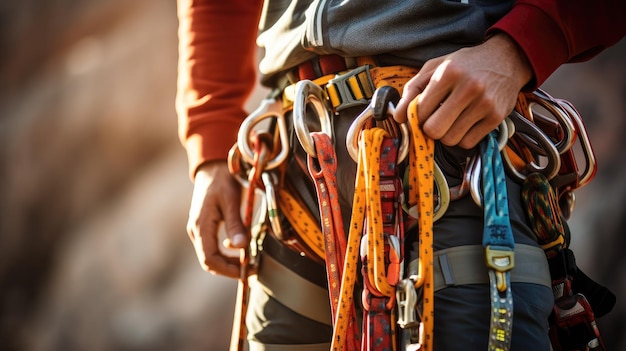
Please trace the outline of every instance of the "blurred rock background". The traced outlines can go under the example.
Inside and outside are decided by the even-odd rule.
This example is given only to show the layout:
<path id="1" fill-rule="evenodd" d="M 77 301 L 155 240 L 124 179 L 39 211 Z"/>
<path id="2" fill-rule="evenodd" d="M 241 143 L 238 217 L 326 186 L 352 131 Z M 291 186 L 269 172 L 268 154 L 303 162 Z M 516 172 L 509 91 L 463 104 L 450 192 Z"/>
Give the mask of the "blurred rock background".
<path id="1" fill-rule="evenodd" d="M 185 221 L 192 188 L 186 172 L 186 157 L 177 140 L 174 104 L 177 51 L 177 21 L 174 1 L 21 0 L 0 2 L 0 350 L 225 350 L 228 346 L 236 282 L 202 272 L 185 232 Z M 620 298 L 616 309 L 598 322 L 610 350 L 626 350 L 625 254 L 625 235 L 626 166 L 623 157 L 626 114 L 626 44 L 625 40 L 590 62 L 562 67 L 544 86 L 552 95 L 573 101 L 585 118 L 601 166 L 593 183 L 577 192 L 578 201 L 572 221 L 573 243 L 580 267 L 597 281 L 610 287 Z"/>

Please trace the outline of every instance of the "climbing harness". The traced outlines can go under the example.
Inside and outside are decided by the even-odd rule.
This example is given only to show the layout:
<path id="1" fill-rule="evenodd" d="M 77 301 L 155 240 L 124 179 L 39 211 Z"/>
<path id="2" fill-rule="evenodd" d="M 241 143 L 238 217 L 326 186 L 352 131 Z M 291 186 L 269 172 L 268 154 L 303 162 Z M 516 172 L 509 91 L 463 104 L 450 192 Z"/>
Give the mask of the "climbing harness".
<path id="1" fill-rule="evenodd" d="M 539 258 L 542 250 L 549 262 L 555 301 L 550 333 L 554 350 L 605 350 L 594 318 L 612 309 L 614 297 L 607 289 L 596 284 L 578 270 L 568 246 L 567 220 L 573 211 L 575 190 L 589 183 L 595 174 L 596 162 L 582 119 L 570 102 L 553 98 L 542 90 L 520 94 L 515 111 L 480 143 L 477 153 L 467 159 L 463 167 L 460 185 L 449 186 L 434 156 L 434 141 L 422 134 L 417 113 L 417 98 L 408 105 L 408 124 L 397 124 L 391 119 L 404 83 L 417 73 L 416 69 L 401 66 L 376 67 L 364 59 L 356 69 L 343 69 L 343 61 L 332 60 L 322 64 L 321 76 L 305 66 L 299 67 L 299 80 L 283 88 L 282 99 L 268 99 L 242 123 L 237 141 L 229 155 L 229 170 L 247 190 L 244 205 L 244 224 L 252 231 L 255 194 L 262 194 L 261 217 L 254 230 L 263 231 L 266 222 L 271 235 L 297 252 L 325 265 L 333 326 L 331 350 L 433 350 L 434 294 L 437 289 L 456 284 L 487 283 L 490 287 L 491 312 L 488 350 L 508 350 L 510 346 L 514 303 L 511 290 L 512 281 L 551 285 L 536 271 L 545 272 L 544 261 Z M 469 195 L 484 212 L 483 245 L 433 251 L 433 224 L 444 215 L 450 203 Z M 357 166 L 350 222 L 345 228 L 339 204 L 334 126 L 335 112 L 363 105 L 363 111 L 355 117 L 346 134 L 346 150 Z M 290 157 L 290 136 L 283 114 L 290 110 L 293 117 L 293 131 L 306 156 L 306 167 L 317 194 L 318 220 L 294 188 L 291 180 L 284 177 L 286 160 Z M 515 244 L 508 213 L 506 175 L 522 185 L 522 197 L 528 209 L 528 216 L 541 248 Z M 255 260 L 256 248 L 242 251 L 237 310 L 233 327 L 231 351 L 242 349 L 245 338 L 244 316 L 247 302 L 247 279 Z M 450 264 L 462 266 L 465 258 L 482 254 L 485 263 L 482 268 L 462 267 L 468 273 L 455 282 L 450 273 Z M 409 263 L 405 254 L 405 231 L 416 227 L 418 244 L 417 258 Z M 318 321 L 324 318 L 314 312 L 306 311 Z M 266 132 L 257 130 L 262 123 L 269 125 Z M 360 303 L 355 298 L 356 288 L 361 289 Z M 362 325 L 358 325 L 359 306 L 362 310 Z M 281 267 L 268 258 L 267 265 Z"/>

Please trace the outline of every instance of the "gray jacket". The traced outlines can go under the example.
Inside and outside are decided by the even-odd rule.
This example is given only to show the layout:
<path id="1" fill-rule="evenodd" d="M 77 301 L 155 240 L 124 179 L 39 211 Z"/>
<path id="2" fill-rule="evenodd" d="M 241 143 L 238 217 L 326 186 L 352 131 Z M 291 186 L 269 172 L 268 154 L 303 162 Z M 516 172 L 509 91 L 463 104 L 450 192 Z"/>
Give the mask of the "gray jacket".
<path id="1" fill-rule="evenodd" d="M 483 40 L 485 31 L 512 8 L 513 0 L 384 0 L 266 0 L 260 25 L 260 34 L 256 43 L 266 52 L 260 63 L 260 70 L 266 82 L 272 75 L 290 68 L 317 55 L 328 54 L 338 54 L 345 57 L 375 55 L 386 64 L 408 64 L 419 67 L 428 59 L 446 54 L 465 46 L 475 45 Z"/>

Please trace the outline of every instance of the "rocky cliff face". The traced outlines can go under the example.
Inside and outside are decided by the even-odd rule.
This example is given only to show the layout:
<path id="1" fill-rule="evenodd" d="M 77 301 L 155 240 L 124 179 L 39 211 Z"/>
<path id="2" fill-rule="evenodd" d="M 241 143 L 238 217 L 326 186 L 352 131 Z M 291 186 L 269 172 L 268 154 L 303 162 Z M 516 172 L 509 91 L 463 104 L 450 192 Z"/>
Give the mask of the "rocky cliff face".
<path id="1" fill-rule="evenodd" d="M 192 186 L 187 176 L 185 155 L 177 140 L 174 106 L 176 63 L 176 13 L 174 1 L 44 1 L 27 0 L 0 4 L 0 226 L 0 349 L 8 350 L 226 350 L 231 325 L 235 282 L 201 271 L 185 232 L 186 214 Z M 587 273 L 622 297 L 626 289 L 623 279 L 626 263 L 620 250 L 626 242 L 620 230 L 626 225 L 622 203 L 626 197 L 623 156 L 626 109 L 625 47 L 623 42 L 589 63 L 563 67 L 544 87 L 554 95 L 572 100 L 585 117 L 601 166 L 595 181 L 578 192 L 578 203 L 571 222 L 578 262 Z M 624 320 L 626 305 L 620 300 L 615 311 L 600 321 L 602 331 L 613 350 L 626 347 Z"/>

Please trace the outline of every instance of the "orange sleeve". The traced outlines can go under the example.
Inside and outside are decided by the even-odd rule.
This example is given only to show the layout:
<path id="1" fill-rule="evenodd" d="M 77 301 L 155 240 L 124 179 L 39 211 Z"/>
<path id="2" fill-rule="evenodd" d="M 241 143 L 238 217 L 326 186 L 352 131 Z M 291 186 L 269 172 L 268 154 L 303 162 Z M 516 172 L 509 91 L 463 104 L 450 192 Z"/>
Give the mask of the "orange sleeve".
<path id="1" fill-rule="evenodd" d="M 256 47 L 255 42 L 258 31 L 258 23 L 263 0 L 258 0 L 178 0 L 177 8 L 179 23 L 178 33 L 179 39 L 179 50 L 176 106 L 179 138 L 188 155 L 189 170 L 192 180 L 198 167 L 208 161 L 226 159 L 229 150 L 235 142 L 238 128 L 247 114 L 244 105 L 254 87 L 256 78 Z"/>

